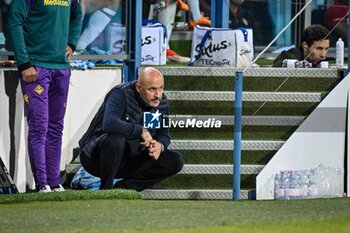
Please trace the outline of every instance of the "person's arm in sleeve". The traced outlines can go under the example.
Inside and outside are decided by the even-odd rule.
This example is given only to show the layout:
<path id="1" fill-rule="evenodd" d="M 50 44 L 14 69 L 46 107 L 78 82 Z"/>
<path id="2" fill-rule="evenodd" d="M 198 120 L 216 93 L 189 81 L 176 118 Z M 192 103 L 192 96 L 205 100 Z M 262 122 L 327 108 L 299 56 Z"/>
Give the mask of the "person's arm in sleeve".
<path id="1" fill-rule="evenodd" d="M 282 53 L 278 55 L 278 56 L 274 61 L 272 67 L 282 67 L 283 63 L 284 60 L 287 59 L 288 59 L 289 55 L 286 51 L 283 51 Z"/>
<path id="2" fill-rule="evenodd" d="M 27 17 L 29 12 L 29 6 L 27 0 L 16 0 L 11 3 L 8 21 L 8 29 L 9 37 L 12 43 L 18 66 L 18 69 L 20 72 L 32 67 L 30 63 L 29 57 L 26 48 L 24 37 L 24 30 L 23 28 Z"/>
<path id="3" fill-rule="evenodd" d="M 76 0 L 73 0 L 72 2 L 70 18 L 69 32 L 68 41 L 68 45 L 72 50 L 73 53 L 75 49 L 76 48 L 79 37 L 81 32 L 82 26 L 82 10 L 81 6 L 80 1 Z"/>
<path id="4" fill-rule="evenodd" d="M 272 67 L 282 67 L 283 61 L 285 58 L 282 58 L 281 53 L 274 61 Z"/>
<path id="5" fill-rule="evenodd" d="M 105 110 L 104 114 L 102 130 L 108 133 L 115 133 L 123 135 L 128 138 L 140 138 L 142 134 L 142 130 L 143 130 L 142 126 L 135 123 L 129 122 L 123 119 L 124 114 L 126 110 L 126 98 L 121 90 L 117 89 L 112 92 L 106 102 Z"/>
<path id="6" fill-rule="evenodd" d="M 275 59 L 273 63 L 273 67 L 282 67 L 283 63 L 284 60 L 287 59 L 294 59 L 298 60 L 303 59 L 299 57 L 297 53 L 296 55 L 295 52 L 289 52 L 292 50 L 287 50 L 289 51 L 284 51 Z"/>
<path id="7" fill-rule="evenodd" d="M 148 151 L 150 156 L 155 160 L 157 160 L 163 151 L 167 149 L 170 143 L 169 128 L 160 128 L 162 129 L 157 129 L 154 136 L 154 141 L 153 139 L 150 143 L 150 147 L 148 147 Z M 166 116 L 170 116 L 169 115 L 167 110 Z M 165 119 L 166 120 L 169 118 Z"/>

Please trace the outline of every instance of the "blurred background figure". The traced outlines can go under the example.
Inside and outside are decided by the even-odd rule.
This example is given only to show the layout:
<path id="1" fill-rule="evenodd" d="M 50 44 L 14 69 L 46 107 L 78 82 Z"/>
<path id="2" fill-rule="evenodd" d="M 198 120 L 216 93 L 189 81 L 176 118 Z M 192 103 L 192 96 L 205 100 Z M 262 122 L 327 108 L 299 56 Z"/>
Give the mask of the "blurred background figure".
<path id="1" fill-rule="evenodd" d="M 169 40 L 171 37 L 177 9 L 178 6 L 180 10 L 190 11 L 190 27 L 194 27 L 197 25 L 206 26 L 210 26 L 210 20 L 202 14 L 200 12 L 199 4 L 199 0 L 187 0 L 187 4 L 183 1 L 171 0 L 164 1 L 164 8 L 157 11 L 156 17 L 159 22 L 166 26 L 168 38 L 167 43 L 167 61 L 174 61 L 182 63 L 187 63 L 190 61 L 190 57 L 185 57 L 178 54 L 170 48 L 169 44 Z M 155 1 L 158 2 L 160 1 Z"/>
<path id="2" fill-rule="evenodd" d="M 7 51 L 8 50 L 10 51 L 12 50 L 10 40 L 8 39 L 7 28 L 7 23 L 9 11 L 10 3 L 11 5 L 12 0 L 0 0 L 0 21 L 1 19 L 0 26 L 0 48 L 1 48 L 5 47 Z"/>
<path id="3" fill-rule="evenodd" d="M 336 26 L 338 22 L 340 22 L 338 26 L 337 26 L 331 34 L 333 41 L 334 41 L 338 40 L 336 39 L 341 37 L 344 42 L 345 46 L 347 46 L 348 40 L 347 36 L 348 34 L 348 16 L 344 16 L 348 14 L 348 0 L 335 0 L 334 4 L 328 8 L 325 14 L 324 21 L 325 26 L 330 30 Z"/>
<path id="4" fill-rule="evenodd" d="M 273 67 L 283 67 L 283 61 L 287 59 L 294 59 L 300 61 L 306 60 L 311 63 L 312 67 L 318 67 L 321 61 L 325 60 L 327 56 L 328 50 L 330 45 L 330 41 L 327 36 L 329 32 L 327 28 L 322 25 L 317 24 L 315 25 L 311 25 L 304 30 L 302 34 L 300 39 L 301 43 L 296 47 L 290 49 L 286 51 L 282 51 L 280 55 L 274 60 Z"/>
<path id="5" fill-rule="evenodd" d="M 261 30 L 259 26 L 258 28 L 257 21 L 249 7 L 244 8 L 242 5 L 244 2 L 244 0 L 230 0 L 230 7 L 229 18 L 230 22 L 229 23 L 229 27 L 235 29 L 240 27 L 251 28 L 253 29 L 254 43 L 261 42 Z"/>
<path id="6" fill-rule="evenodd" d="M 210 27 L 211 23 L 209 17 L 204 16 L 204 13 L 200 11 L 200 4 L 199 0 L 187 0 L 188 7 L 181 7 L 185 5 L 186 5 L 182 0 L 178 0 L 178 9 L 181 10 L 189 11 L 190 13 L 189 22 L 189 26 L 192 30 L 197 25 Z"/>
<path id="7" fill-rule="evenodd" d="M 273 36 L 273 24 L 271 16 L 268 8 L 270 3 L 266 1 L 234 0 L 230 0 L 229 17 L 229 28 L 235 29 L 239 27 L 253 28 L 254 45 L 262 46 L 268 44 L 272 40 Z M 206 15 L 211 16 L 211 0 L 200 0 L 200 10 Z M 263 29 L 264 33 L 261 33 Z"/>
<path id="8" fill-rule="evenodd" d="M 78 42 L 77 50 L 85 50 L 89 47 L 95 46 L 105 50 L 107 50 L 106 46 L 106 42 L 100 40 L 104 40 L 106 35 L 100 35 L 106 28 L 111 22 L 116 22 L 120 24 L 122 19 L 122 16 L 120 4 L 121 0 L 106 0 L 102 1 L 92 0 L 82 0 L 83 6 L 84 15 L 83 26 L 83 30 Z"/>

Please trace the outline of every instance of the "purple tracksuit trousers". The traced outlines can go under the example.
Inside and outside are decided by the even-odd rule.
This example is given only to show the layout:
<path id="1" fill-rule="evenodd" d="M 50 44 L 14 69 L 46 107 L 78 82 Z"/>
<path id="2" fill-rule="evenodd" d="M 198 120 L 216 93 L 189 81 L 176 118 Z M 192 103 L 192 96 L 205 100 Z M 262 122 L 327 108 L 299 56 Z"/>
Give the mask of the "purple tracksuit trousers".
<path id="1" fill-rule="evenodd" d="M 70 76 L 71 72 L 70 69 L 49 69 L 36 67 L 37 75 L 37 80 L 32 83 L 25 82 L 20 73 L 21 86 L 23 95 L 28 126 L 28 152 L 30 159 L 31 166 L 35 181 L 38 188 L 48 185 L 54 187 L 60 185 L 60 166 L 62 141 L 63 121 L 65 113 L 68 93 Z"/>

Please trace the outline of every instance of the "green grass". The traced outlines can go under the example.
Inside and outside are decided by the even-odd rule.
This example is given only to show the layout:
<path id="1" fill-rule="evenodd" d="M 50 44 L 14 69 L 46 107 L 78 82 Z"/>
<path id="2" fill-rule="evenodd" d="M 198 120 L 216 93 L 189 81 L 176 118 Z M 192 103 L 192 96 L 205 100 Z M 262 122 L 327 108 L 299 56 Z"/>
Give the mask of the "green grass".
<path id="1" fill-rule="evenodd" d="M 200 233 L 205 232 L 215 233 L 232 232 L 244 233 L 257 232 L 279 232 L 283 233 L 314 232 L 329 233 L 350 232 L 350 198 L 289 201 L 167 201 L 139 200 L 139 193 L 117 190 L 96 192 L 82 191 L 70 191 L 63 193 L 55 193 L 43 194 L 33 193 L 18 195 L 0 196 L 0 233 L 15 232 L 36 232 L 123 232 L 127 233 L 146 232 L 158 233 L 163 232 L 196 232 Z M 155 188 L 171 188 L 192 189 L 197 188 L 230 189 L 232 185 L 232 175 L 176 175 L 156 184 Z M 209 90 L 234 91 L 233 77 L 166 77 L 166 90 Z M 171 114 L 228 115 L 233 115 L 233 102 L 179 101 L 171 101 Z M 329 91 L 341 80 L 334 78 L 290 78 L 279 91 L 292 91 L 325 92 Z M 187 164 L 232 164 L 232 151 L 181 151 Z M 259 111 L 258 115 L 307 115 L 318 104 L 312 103 L 268 103 Z M 231 126 L 226 126 L 219 130 L 198 129 L 185 131 L 180 129 L 172 130 L 172 139 L 232 139 L 233 130 Z M 288 138 L 294 128 L 286 127 L 244 126 L 243 133 L 243 139 L 275 139 L 282 140 Z M 244 90 L 255 91 L 274 91 L 286 78 L 262 78 L 252 77 L 244 79 Z M 276 151 L 242 151 L 242 164 L 266 164 Z M 261 106 L 262 102 L 243 102 L 243 115 L 251 115 Z M 242 175 L 241 184 L 242 189 L 253 189 L 255 185 L 255 175 Z M 172 45 L 174 50 L 184 55 L 190 51 L 187 44 L 186 50 L 182 52 Z M 177 62 L 170 65 L 182 65 Z"/>
<path id="2" fill-rule="evenodd" d="M 95 232 L 122 232 L 126 233 L 143 232 L 159 233 L 164 232 L 191 232 L 195 233 L 209 232 L 214 233 L 231 232 L 246 233 L 257 232 L 302 233 L 306 232 L 335 233 L 350 232 L 350 198 L 341 198 L 339 199 L 326 199 L 291 201 L 241 201 L 237 202 L 229 201 L 161 201 L 129 200 L 103 200 L 35 202 L 0 205 L 1 216 L 0 221 L 0 233 L 7 233 L 70 232 Z"/>
<path id="3" fill-rule="evenodd" d="M 43 193 L 31 192 L 33 193 L 23 193 L 12 195 L 0 195 L 0 204 L 23 203 L 36 201 L 40 202 L 47 201 L 60 201 L 83 200 L 87 200 L 110 199 L 124 199 L 128 200 L 139 199 L 141 198 L 138 192 L 131 190 L 104 190 L 99 192 L 91 191 L 74 191 Z"/>

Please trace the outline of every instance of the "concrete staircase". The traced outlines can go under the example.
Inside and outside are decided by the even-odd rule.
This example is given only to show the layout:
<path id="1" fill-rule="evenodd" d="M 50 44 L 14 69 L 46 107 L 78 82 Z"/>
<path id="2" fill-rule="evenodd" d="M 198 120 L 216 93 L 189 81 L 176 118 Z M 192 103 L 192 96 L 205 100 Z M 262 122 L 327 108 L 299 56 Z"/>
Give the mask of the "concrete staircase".
<path id="1" fill-rule="evenodd" d="M 159 67 L 165 78 L 166 94 L 170 101 L 170 108 L 171 118 L 180 119 L 214 119 L 222 122 L 221 128 L 177 128 L 171 129 L 172 142 L 171 147 L 183 154 L 186 164 L 180 173 L 161 182 L 151 189 L 141 192 L 144 199 L 232 199 L 233 143 L 234 82 L 235 68 L 179 67 Z M 243 96 L 243 109 L 241 183 L 241 199 L 254 199 L 255 177 L 312 110 L 320 103 L 322 99 L 340 80 L 340 73 L 335 69 L 313 69 L 257 68 L 248 70 L 244 73 Z M 76 163 L 66 165 L 66 174 L 74 174 L 81 165 Z"/>

